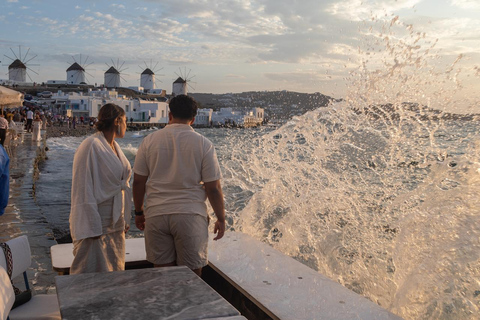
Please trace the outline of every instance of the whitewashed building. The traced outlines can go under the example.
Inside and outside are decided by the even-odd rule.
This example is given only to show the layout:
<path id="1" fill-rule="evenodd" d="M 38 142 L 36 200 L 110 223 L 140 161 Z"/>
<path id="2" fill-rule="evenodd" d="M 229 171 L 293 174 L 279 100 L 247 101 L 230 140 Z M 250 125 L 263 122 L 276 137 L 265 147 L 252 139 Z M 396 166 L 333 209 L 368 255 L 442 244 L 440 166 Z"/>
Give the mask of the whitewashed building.
<path id="1" fill-rule="evenodd" d="M 213 112 L 211 121 L 213 126 L 221 126 L 230 125 L 235 126 L 246 127 L 257 126 L 262 124 L 264 120 L 264 109 L 260 108 L 254 108 L 250 111 L 236 111 L 231 108 L 222 108 L 218 111 Z"/>
<path id="2" fill-rule="evenodd" d="M 147 68 L 141 73 L 140 86 L 143 87 L 146 92 L 151 92 L 149 91 L 155 89 L 155 75 L 153 71 L 151 69 Z"/>
<path id="3" fill-rule="evenodd" d="M 172 96 L 183 95 L 187 95 L 187 82 L 183 78 L 179 77 L 173 82 L 172 91 Z"/>
<path id="4" fill-rule="evenodd" d="M 104 73 L 104 83 L 105 87 L 110 88 L 116 88 L 120 87 L 120 72 L 112 66 Z"/>
<path id="5" fill-rule="evenodd" d="M 131 119 L 136 122 L 144 122 L 166 124 L 168 123 L 168 106 L 167 102 L 148 101 L 137 99 L 128 99 L 114 90 L 108 90 L 105 88 L 102 90 L 89 90 L 87 94 L 74 92 L 66 93 L 59 91 L 51 97 L 56 100 L 55 105 L 58 109 L 63 109 L 55 111 L 62 113 L 62 111 L 68 116 L 79 118 L 83 116 L 84 118 L 97 117 L 100 109 L 104 104 L 113 103 L 125 110 L 128 121 Z"/>
<path id="6" fill-rule="evenodd" d="M 208 127 L 212 125 L 212 119 L 213 109 L 198 109 L 197 112 L 193 126 L 206 127 Z"/>
<path id="7" fill-rule="evenodd" d="M 85 69 L 82 67 L 76 62 L 75 62 L 66 70 L 67 74 L 67 84 L 81 84 L 86 83 L 85 76 Z"/>
<path id="8" fill-rule="evenodd" d="M 10 81 L 19 82 L 26 82 L 26 71 L 27 67 L 25 65 L 21 60 L 17 59 L 16 59 L 8 66 L 8 70 L 9 78 Z"/>

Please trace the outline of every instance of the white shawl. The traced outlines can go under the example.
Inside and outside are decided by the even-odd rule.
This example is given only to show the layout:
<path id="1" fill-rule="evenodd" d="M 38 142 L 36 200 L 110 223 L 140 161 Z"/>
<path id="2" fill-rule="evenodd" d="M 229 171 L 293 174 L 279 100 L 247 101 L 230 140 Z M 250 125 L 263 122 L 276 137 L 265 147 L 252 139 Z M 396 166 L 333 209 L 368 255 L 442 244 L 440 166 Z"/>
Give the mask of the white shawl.
<path id="1" fill-rule="evenodd" d="M 78 240 L 102 235 L 102 224 L 98 209 L 98 204 L 113 198 L 113 226 L 122 217 L 128 217 L 131 209 L 132 197 L 129 181 L 131 174 L 131 166 L 118 144 L 114 142 L 118 155 L 111 149 L 102 132 L 98 132 L 83 141 L 75 153 L 72 174 L 71 205 L 71 210 L 69 219 L 71 235 L 73 240 Z"/>

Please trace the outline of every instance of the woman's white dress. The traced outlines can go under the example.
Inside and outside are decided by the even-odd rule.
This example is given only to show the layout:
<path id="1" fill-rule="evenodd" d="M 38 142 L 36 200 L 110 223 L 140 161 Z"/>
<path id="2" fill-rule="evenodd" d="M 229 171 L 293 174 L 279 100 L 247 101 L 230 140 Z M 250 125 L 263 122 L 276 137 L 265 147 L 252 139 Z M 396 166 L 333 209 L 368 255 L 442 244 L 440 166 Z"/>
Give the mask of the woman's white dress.
<path id="1" fill-rule="evenodd" d="M 40 141 L 41 139 L 41 133 L 42 121 L 35 121 L 34 119 L 33 123 L 33 127 L 32 138 L 33 141 Z"/>

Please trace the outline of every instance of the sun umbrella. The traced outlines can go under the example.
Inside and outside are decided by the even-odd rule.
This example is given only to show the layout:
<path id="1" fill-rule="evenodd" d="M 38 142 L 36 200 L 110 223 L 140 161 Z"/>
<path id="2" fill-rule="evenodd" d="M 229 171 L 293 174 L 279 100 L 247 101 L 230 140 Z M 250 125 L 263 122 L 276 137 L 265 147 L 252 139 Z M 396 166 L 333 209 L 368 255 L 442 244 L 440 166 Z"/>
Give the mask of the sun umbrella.
<path id="1" fill-rule="evenodd" d="M 17 91 L 1 86 L 0 87 L 0 105 L 2 108 L 2 113 L 3 111 L 3 107 L 17 107 L 22 105 L 23 103 L 23 94 Z"/>

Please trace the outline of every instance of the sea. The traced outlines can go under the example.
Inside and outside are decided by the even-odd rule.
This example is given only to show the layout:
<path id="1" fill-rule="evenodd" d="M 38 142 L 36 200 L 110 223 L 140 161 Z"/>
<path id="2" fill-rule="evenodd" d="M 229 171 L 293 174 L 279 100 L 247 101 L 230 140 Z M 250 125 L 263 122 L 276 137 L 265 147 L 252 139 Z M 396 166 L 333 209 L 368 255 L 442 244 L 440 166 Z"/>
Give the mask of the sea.
<path id="1" fill-rule="evenodd" d="M 437 43 L 409 25 L 400 25 L 396 17 L 391 23 L 364 27 L 365 38 L 357 51 L 351 52 L 353 68 L 348 77 L 345 97 L 326 106 L 320 106 L 277 127 L 195 129 L 214 142 L 223 174 L 222 184 L 226 205 L 228 230 L 246 233 L 264 242 L 405 319 L 479 319 L 480 309 L 480 117 L 462 118 L 448 113 L 467 103 L 462 93 L 470 82 L 462 82 L 462 75 L 475 80 L 475 70 L 461 64 L 462 57 L 443 65 L 435 47 Z M 35 201 L 53 237 L 59 241 L 68 241 L 68 221 L 73 155 L 84 137 L 65 137 L 47 139 L 47 159 L 40 167 L 40 174 L 35 186 Z M 132 164 L 142 139 L 153 131 L 128 132 L 118 143 Z M 127 237 L 139 237 L 143 234 L 132 223 Z"/>

